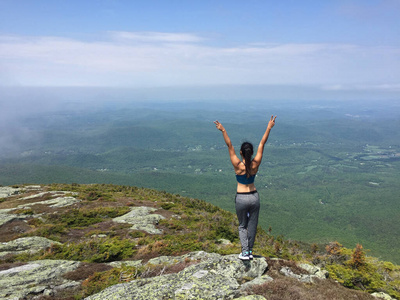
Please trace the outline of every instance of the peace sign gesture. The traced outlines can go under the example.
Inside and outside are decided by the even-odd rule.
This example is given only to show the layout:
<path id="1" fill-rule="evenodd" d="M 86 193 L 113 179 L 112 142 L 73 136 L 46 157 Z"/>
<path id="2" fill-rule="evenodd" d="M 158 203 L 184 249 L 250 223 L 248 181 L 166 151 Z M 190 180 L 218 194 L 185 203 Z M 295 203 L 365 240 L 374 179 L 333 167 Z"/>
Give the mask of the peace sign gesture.
<path id="1" fill-rule="evenodd" d="M 270 120 L 268 124 L 268 127 L 267 128 L 271 129 L 273 128 L 275 124 L 275 120 L 277 116 L 273 117 L 275 116 L 272 115 Z"/>
<path id="2" fill-rule="evenodd" d="M 216 124 L 216 128 L 222 132 L 226 131 L 225 130 L 225 129 L 220 122 L 216 120 L 217 121 L 214 121 L 215 126 Z"/>

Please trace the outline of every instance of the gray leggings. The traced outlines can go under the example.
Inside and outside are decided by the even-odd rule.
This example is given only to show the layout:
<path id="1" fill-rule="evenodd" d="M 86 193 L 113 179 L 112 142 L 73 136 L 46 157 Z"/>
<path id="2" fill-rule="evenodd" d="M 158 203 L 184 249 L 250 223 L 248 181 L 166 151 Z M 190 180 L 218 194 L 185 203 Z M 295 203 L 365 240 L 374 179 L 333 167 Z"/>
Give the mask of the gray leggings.
<path id="1" fill-rule="evenodd" d="M 247 252 L 252 250 L 254 244 L 258 222 L 258 219 L 260 207 L 260 203 L 258 191 L 253 193 L 237 193 L 235 200 L 236 213 L 238 218 L 239 224 L 239 236 L 241 243 L 242 248 L 242 252 Z"/>

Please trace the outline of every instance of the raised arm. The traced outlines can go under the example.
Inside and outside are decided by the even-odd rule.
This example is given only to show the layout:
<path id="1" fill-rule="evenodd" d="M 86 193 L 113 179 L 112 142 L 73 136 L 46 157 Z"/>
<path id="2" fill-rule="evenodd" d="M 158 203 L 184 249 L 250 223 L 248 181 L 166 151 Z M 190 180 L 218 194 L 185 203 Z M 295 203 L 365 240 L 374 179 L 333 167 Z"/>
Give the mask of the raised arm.
<path id="1" fill-rule="evenodd" d="M 271 118 L 269 122 L 266 130 L 260 142 L 256 155 L 253 160 L 253 168 L 259 168 L 257 167 L 261 164 L 264 148 L 264 147 L 268 139 L 271 129 L 274 127 L 275 123 L 276 116 L 271 116 Z"/>
<path id="2" fill-rule="evenodd" d="M 224 140 L 228 148 L 230 159 L 235 171 L 238 169 L 238 165 L 240 164 L 240 160 L 237 156 L 235 152 L 234 148 L 228 135 L 225 129 L 221 123 L 217 121 L 213 121 L 216 126 L 216 128 L 222 132 Z"/>

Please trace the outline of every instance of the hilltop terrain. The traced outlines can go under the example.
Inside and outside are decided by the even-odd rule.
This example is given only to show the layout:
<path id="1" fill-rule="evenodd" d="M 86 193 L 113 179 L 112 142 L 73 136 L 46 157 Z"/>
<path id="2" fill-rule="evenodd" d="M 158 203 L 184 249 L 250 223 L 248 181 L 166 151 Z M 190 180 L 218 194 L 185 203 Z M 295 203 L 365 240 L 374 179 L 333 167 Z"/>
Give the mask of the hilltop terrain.
<path id="1" fill-rule="evenodd" d="M 224 141 L 212 122 L 217 119 L 224 124 L 237 151 L 244 139 L 257 145 L 265 129 L 268 113 L 279 115 L 266 147 L 262 165 L 256 179 L 256 185 L 261 197 L 260 225 L 265 230 L 271 227 L 274 234 L 321 245 L 336 240 L 346 247 L 354 248 L 358 242 L 370 250 L 369 254 L 394 263 L 400 264 L 400 184 L 400 110 L 397 102 L 339 101 L 255 101 L 245 108 L 240 101 L 189 102 L 111 101 L 98 98 L 92 103 L 80 103 L 75 99 L 62 105 L 34 109 L 18 113 L 15 119 L 7 118 L 0 133 L 0 185 L 12 185 L 24 183 L 108 183 L 149 188 L 204 200 L 233 213 L 233 195 L 236 184 Z"/>
<path id="2" fill-rule="evenodd" d="M 400 266 L 368 256 L 360 244 L 354 249 L 347 249 L 335 241 L 322 245 L 302 243 L 273 235 L 259 227 L 254 250 L 256 257 L 252 262 L 242 262 L 237 257 L 240 247 L 237 235 L 237 221 L 235 215 L 204 201 L 154 190 L 129 186 L 105 185 L 53 184 L 49 185 L 24 185 L 0 188 L 0 297 L 14 299 L 108 299 L 115 297 L 130 299 L 343 299 L 400 299 Z"/>

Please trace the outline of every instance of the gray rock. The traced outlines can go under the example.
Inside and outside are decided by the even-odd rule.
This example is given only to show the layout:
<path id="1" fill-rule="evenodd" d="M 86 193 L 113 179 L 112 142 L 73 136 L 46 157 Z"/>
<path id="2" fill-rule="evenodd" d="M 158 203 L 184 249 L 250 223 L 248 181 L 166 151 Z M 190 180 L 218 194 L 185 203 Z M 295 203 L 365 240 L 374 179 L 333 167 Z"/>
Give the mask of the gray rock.
<path id="1" fill-rule="evenodd" d="M 150 259 L 148 262 L 148 264 L 157 265 L 163 264 L 164 265 L 172 265 L 185 260 L 180 256 L 175 257 L 171 256 L 160 256 Z"/>
<path id="2" fill-rule="evenodd" d="M 115 222 L 132 224 L 131 229 L 136 230 L 142 230 L 147 232 L 151 234 L 161 234 L 163 231 L 158 229 L 153 225 L 158 223 L 161 219 L 165 219 L 164 217 L 158 214 L 149 214 L 152 212 L 156 211 L 157 209 L 149 207 L 132 207 L 130 212 L 124 215 L 117 217 L 112 220 Z"/>
<path id="3" fill-rule="evenodd" d="M 21 188 L 5 187 L 0 187 L 0 198 L 7 198 L 13 195 L 15 195 L 21 192 L 22 189 Z"/>
<path id="4" fill-rule="evenodd" d="M 226 246 L 227 245 L 232 245 L 231 241 L 226 239 L 219 239 L 218 242 L 222 245 Z"/>
<path id="5" fill-rule="evenodd" d="M 260 295 L 247 295 L 249 296 L 244 296 L 237 298 L 234 299 L 238 300 L 267 300 L 266 298 Z"/>
<path id="6" fill-rule="evenodd" d="M 37 190 L 41 190 L 43 188 L 39 185 L 26 185 L 28 186 L 24 186 L 24 189 L 27 191 Z"/>
<path id="7" fill-rule="evenodd" d="M 322 270 L 320 267 L 308 264 L 303 263 L 298 265 L 300 267 L 306 271 L 311 275 L 314 275 L 319 278 L 324 279 L 328 278 L 329 274 L 329 272 L 325 270 Z"/>
<path id="8" fill-rule="evenodd" d="M 98 235 L 95 234 L 90 236 L 92 237 L 90 238 L 104 238 L 108 236 L 105 234 L 96 234 Z"/>
<path id="9" fill-rule="evenodd" d="M 112 286 L 104 290 L 97 294 L 87 297 L 88 300 L 107 299 L 232 299 L 240 296 L 240 286 L 237 279 L 261 277 L 268 266 L 265 258 L 258 258 L 251 261 L 244 262 L 238 259 L 236 255 L 232 255 L 222 256 L 215 253 L 198 264 L 189 266 L 180 272 L 175 274 L 169 274 L 150 278 L 135 280 L 130 282 Z M 189 257 L 196 257 L 195 252 Z M 200 256 L 205 252 L 199 252 Z"/>
<path id="10" fill-rule="evenodd" d="M 164 265 L 171 265 L 186 261 L 187 260 L 195 260 L 204 261 L 210 259 L 215 259 L 220 258 L 220 255 L 215 253 L 209 253 L 202 251 L 197 251 L 195 252 L 191 252 L 187 254 L 180 256 L 161 256 L 153 258 L 148 261 L 148 264 L 157 265 L 163 264 Z"/>
<path id="11" fill-rule="evenodd" d="M 142 260 L 137 260 L 133 261 L 117 261 L 108 263 L 108 265 L 113 266 L 111 267 L 119 268 L 125 265 L 129 267 L 140 267 L 142 264 Z"/>
<path id="12" fill-rule="evenodd" d="M 43 260 L 41 261 L 34 261 L 22 266 L 0 271 L 0 299 L 23 299 L 30 295 L 48 295 L 52 294 L 54 290 L 80 286 L 80 283 L 64 279 L 61 275 L 74 270 L 79 266 L 80 262 L 57 260 Z"/>
<path id="13" fill-rule="evenodd" d="M 8 254 L 14 254 L 29 253 L 33 254 L 49 247 L 53 244 L 59 244 L 61 243 L 42 237 L 25 237 L 21 238 L 5 243 L 0 243 L 0 258 Z"/>
<path id="14" fill-rule="evenodd" d="M 387 300 L 394 300 L 396 299 L 387 294 L 383 292 L 374 292 L 376 293 L 372 293 L 371 295 L 377 298 Z"/>
<path id="15" fill-rule="evenodd" d="M 30 208 L 28 207 L 24 207 L 20 205 L 16 208 L 2 209 L 0 209 L 0 226 L 14 220 L 23 220 L 29 217 L 30 218 L 37 218 L 41 217 L 41 214 L 32 214 L 34 215 L 28 214 L 13 214 L 12 212 L 17 209 L 26 208 Z"/>
<path id="16" fill-rule="evenodd" d="M 46 194 L 51 194 L 57 198 L 25 204 L 18 205 L 17 207 L 8 209 L 0 209 L 0 226 L 14 220 L 20 220 L 28 218 L 28 217 L 37 218 L 41 217 L 41 214 L 32 215 L 16 214 L 12 214 L 12 211 L 20 209 L 28 209 L 37 204 L 41 204 L 48 205 L 51 207 L 63 207 L 71 205 L 80 202 L 81 200 L 75 198 L 70 196 L 64 197 L 56 197 L 58 196 L 67 194 L 71 194 L 70 192 L 57 191 L 55 192 L 44 192 L 25 197 L 17 199 L 20 200 L 28 200 L 40 197 Z M 6 187 L 7 189 L 10 187 Z M 18 189 L 19 191 L 22 189 Z M 78 193 L 71 193 L 76 194 Z"/>
<path id="17" fill-rule="evenodd" d="M 70 196 L 66 197 L 58 197 L 53 199 L 41 201 L 36 202 L 27 204 L 20 205 L 16 208 L 20 209 L 24 209 L 29 208 L 35 205 L 40 204 L 44 205 L 48 205 L 51 207 L 63 207 L 67 206 L 72 205 L 81 201 L 81 200 L 75 198 Z"/>
<path id="18" fill-rule="evenodd" d="M 309 283 L 315 283 L 315 279 L 319 278 L 320 279 L 324 279 L 327 277 L 321 277 L 316 275 L 312 275 L 302 274 L 301 275 L 293 273 L 291 269 L 288 267 L 282 267 L 280 271 L 280 272 L 282 275 L 294 278 L 302 282 Z"/>
<path id="19" fill-rule="evenodd" d="M 75 195 L 79 194 L 75 192 L 63 191 L 46 191 L 48 192 L 43 192 L 35 194 L 18 199 L 21 200 L 28 200 L 45 196 L 46 194 L 47 196 L 55 198 L 64 196 L 67 194 L 72 195 L 70 194 Z"/>
<path id="20" fill-rule="evenodd" d="M 273 281 L 273 278 L 268 275 L 263 275 L 243 284 L 242 283 L 241 290 L 244 290 L 251 287 L 255 285 L 261 285 L 265 283 Z"/>
<path id="21" fill-rule="evenodd" d="M 22 220 L 28 217 L 27 215 L 22 215 L 10 214 L 5 211 L 10 211 L 10 209 L 2 209 L 0 212 L 0 226 L 12 221 L 13 220 Z M 13 210 L 12 208 L 11 210 Z"/>

